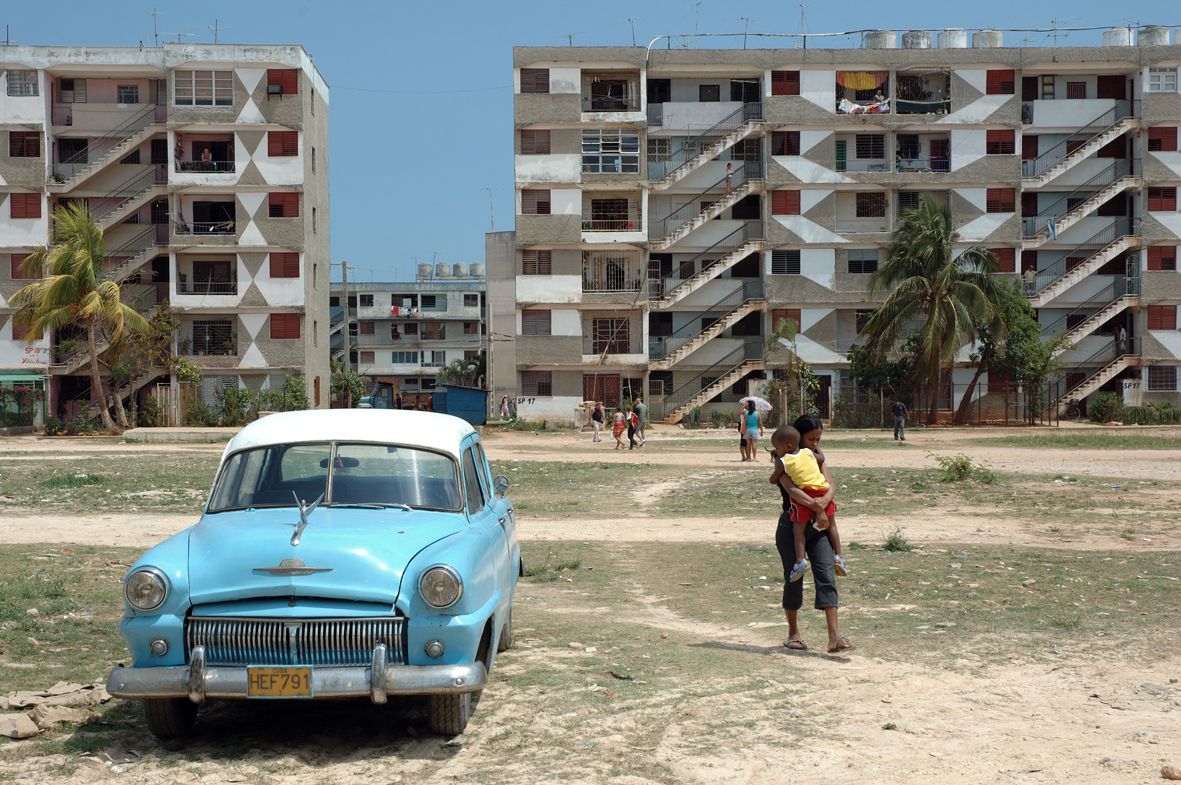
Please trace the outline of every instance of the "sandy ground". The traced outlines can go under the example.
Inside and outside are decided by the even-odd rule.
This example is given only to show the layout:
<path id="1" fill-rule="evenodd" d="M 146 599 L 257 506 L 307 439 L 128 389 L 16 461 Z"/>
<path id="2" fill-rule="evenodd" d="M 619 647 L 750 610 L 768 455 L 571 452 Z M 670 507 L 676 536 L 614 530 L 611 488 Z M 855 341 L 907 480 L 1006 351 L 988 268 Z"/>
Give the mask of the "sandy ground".
<path id="1" fill-rule="evenodd" d="M 1162 763 L 1181 764 L 1181 653 L 1157 652 L 1132 661 L 1093 654 L 1048 655 L 1035 663 L 1015 658 L 1002 667 L 965 659 L 952 665 L 928 663 L 921 648 L 880 657 L 869 639 L 847 657 L 822 655 L 823 625 L 818 615 L 807 613 L 805 636 L 813 650 L 789 654 L 777 643 L 787 635 L 782 618 L 769 608 L 765 618 L 745 624 L 710 624 L 679 616 L 657 597 L 617 599 L 597 596 L 584 601 L 607 613 L 615 603 L 643 626 L 697 637 L 699 644 L 733 650 L 736 675 L 747 657 L 783 657 L 784 683 L 769 680 L 761 688 L 705 697 L 686 689 L 675 712 L 644 732 L 657 738 L 640 749 L 628 740 L 638 724 L 652 721 L 643 706 L 621 707 L 590 717 L 582 731 L 602 745 L 645 750 L 681 783 L 880 783 L 887 785 L 959 782 L 1158 783 Z M 517 781 L 646 785 L 652 781 L 633 775 L 591 776 L 572 758 L 567 767 L 530 768 L 531 755 L 506 753 L 496 739 L 512 734 L 561 733 L 560 723 L 529 715 L 529 694 L 509 681 L 490 690 L 471 725 L 463 754 L 440 754 L 437 739 L 412 740 L 396 755 L 358 748 L 311 762 L 292 756 L 292 768 L 263 777 L 249 764 L 231 770 L 213 757 L 181 770 L 150 761 L 123 766 L 119 779 L 141 783 L 202 782 L 457 782 L 484 770 L 519 770 Z M 964 451 L 1005 471 L 1058 472 L 1106 477 L 1175 479 L 1181 471 L 1181 454 L 1174 451 L 1120 451 L 1093 453 L 1012 449 L 1000 436 L 986 448 L 963 443 L 988 433 L 935 431 L 916 434 L 906 449 L 848 447 L 829 449 L 829 460 L 844 467 L 927 467 L 925 450 Z M 1113 538 L 1048 536 L 1016 518 L 989 521 L 968 512 L 962 515 L 846 516 L 840 521 L 844 538 L 872 542 L 899 524 L 913 543 L 973 542 L 1090 549 L 1178 549 L 1181 538 L 1150 542 Z M 740 468 L 735 451 L 709 436 L 658 429 L 642 452 L 627 454 L 590 446 L 588 436 L 508 434 L 487 439 L 490 460 L 626 461 L 700 467 L 703 462 Z M 768 542 L 773 524 L 770 518 L 581 520 L 522 518 L 517 531 L 525 540 Z M 0 524 L 0 543 L 84 542 L 145 548 L 196 521 L 192 515 L 76 516 L 6 513 Z M 718 717 L 748 717 L 756 731 L 746 744 L 720 752 L 699 743 Z M 109 451 L 113 445 L 11 439 L 0 443 L 0 461 L 15 458 L 14 449 L 49 459 L 66 451 Z M 0 773 L 19 783 L 41 782 L 63 756 L 0 762 Z M 502 660 L 505 675 L 548 666 L 554 652 L 524 644 Z M 804 722 L 823 727 L 804 749 L 778 743 L 780 733 Z M 129 445 L 118 449 L 143 453 L 221 450 L 223 445 Z M 536 624 L 548 613 L 593 612 L 551 592 L 551 605 L 533 613 Z M 61 781 L 85 783 L 113 778 L 105 768 L 85 765 Z M 786 684 L 801 680 L 812 686 L 801 696 Z M 873 609 L 848 608 L 845 613 L 872 613 Z M 765 463 L 748 468 L 763 474 Z"/>

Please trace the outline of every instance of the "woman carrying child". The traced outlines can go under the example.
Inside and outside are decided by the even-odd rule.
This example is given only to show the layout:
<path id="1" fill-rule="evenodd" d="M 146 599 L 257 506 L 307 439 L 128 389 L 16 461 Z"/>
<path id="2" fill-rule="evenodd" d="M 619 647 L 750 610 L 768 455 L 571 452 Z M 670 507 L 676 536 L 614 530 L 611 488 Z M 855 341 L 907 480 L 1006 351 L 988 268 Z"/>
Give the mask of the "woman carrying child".
<path id="1" fill-rule="evenodd" d="M 789 626 L 789 638 L 784 645 L 792 650 L 807 650 L 798 629 L 798 613 L 803 601 L 803 573 L 809 569 L 809 558 L 815 589 L 815 609 L 824 610 L 828 629 L 828 653 L 836 653 L 854 648 L 847 638 L 839 633 L 837 624 L 839 603 L 835 577 L 846 573 L 834 517 L 835 506 L 831 503 L 836 489 L 818 445 L 823 431 L 819 419 L 811 415 L 803 415 L 792 426 L 781 428 L 772 435 L 775 467 L 769 482 L 779 487 L 783 500 L 783 510 L 776 533 L 776 545 L 783 563 L 785 582 L 783 605 Z"/>

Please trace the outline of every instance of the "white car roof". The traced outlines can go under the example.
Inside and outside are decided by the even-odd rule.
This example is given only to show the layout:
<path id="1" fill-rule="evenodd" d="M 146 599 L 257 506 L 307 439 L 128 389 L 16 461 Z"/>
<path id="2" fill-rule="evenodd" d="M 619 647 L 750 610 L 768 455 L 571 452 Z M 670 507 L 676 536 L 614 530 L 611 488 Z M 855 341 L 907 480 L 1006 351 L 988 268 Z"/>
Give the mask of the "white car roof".
<path id="1" fill-rule="evenodd" d="M 424 447 L 445 452 L 459 459 L 461 441 L 476 432 L 468 422 L 450 415 L 414 411 L 361 409 L 343 409 L 288 412 L 266 416 L 248 425 L 228 443 L 225 455 L 245 449 L 297 442 L 320 442 L 325 441 L 386 443 Z"/>

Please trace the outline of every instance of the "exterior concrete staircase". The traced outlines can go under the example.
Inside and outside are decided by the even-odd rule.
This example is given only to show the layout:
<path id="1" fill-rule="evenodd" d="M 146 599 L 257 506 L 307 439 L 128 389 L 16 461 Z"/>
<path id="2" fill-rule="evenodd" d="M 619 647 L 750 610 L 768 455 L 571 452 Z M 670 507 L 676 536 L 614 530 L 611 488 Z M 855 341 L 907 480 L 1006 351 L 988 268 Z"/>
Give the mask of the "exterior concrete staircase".
<path id="1" fill-rule="evenodd" d="M 700 202 L 716 194 L 711 193 L 726 183 L 724 178 L 710 188 L 694 197 L 690 202 L 661 221 L 650 226 L 650 238 L 653 228 L 663 236 L 649 242 L 650 251 L 656 252 L 669 248 L 693 231 L 719 215 L 747 196 L 764 193 L 763 164 L 747 163 L 733 174 L 730 192 L 721 196 L 703 209 L 695 209 Z M 757 176 L 751 176 L 751 172 L 757 172 Z"/>
<path id="2" fill-rule="evenodd" d="M 1082 382 L 1067 390 L 1062 397 L 1063 402 L 1073 399 L 1082 400 L 1097 391 L 1105 384 L 1115 378 L 1124 370 L 1130 368 L 1140 368 L 1142 364 L 1142 359 L 1139 355 L 1124 354 L 1098 370 Z"/>
<path id="3" fill-rule="evenodd" d="M 1063 260 L 1038 273 L 1030 299 L 1031 306 L 1036 309 L 1042 308 L 1127 250 L 1141 247 L 1141 238 L 1128 233 L 1131 229 L 1126 220 L 1105 229 L 1075 249 L 1107 242 L 1112 236 L 1116 237 L 1073 268 L 1067 268 L 1065 259 L 1077 256 L 1074 252 L 1068 252 Z"/>
<path id="4" fill-rule="evenodd" d="M 167 253 L 168 248 L 167 231 L 169 227 L 165 224 L 150 226 L 119 248 L 107 254 L 108 258 L 123 259 L 118 264 L 107 269 L 104 273 L 104 280 L 120 283 L 124 281 L 150 259 L 160 254 Z"/>
<path id="5" fill-rule="evenodd" d="M 1036 189 L 1046 185 L 1125 133 L 1139 129 L 1141 121 L 1128 115 L 1130 111 L 1129 102 L 1123 102 L 1114 109 L 1110 110 L 1085 128 L 1084 133 L 1114 116 L 1118 118 L 1086 140 L 1077 148 L 1067 154 L 1068 142 L 1064 142 L 1032 161 L 1023 162 L 1022 189 Z"/>
<path id="6" fill-rule="evenodd" d="M 762 236 L 761 222 L 748 222 L 689 261 L 695 271 L 704 266 L 705 260 L 712 260 L 711 264 L 688 278 L 681 278 L 677 272 L 661 279 L 650 279 L 649 309 L 658 310 L 672 306 L 716 278 L 752 253 L 762 252 L 767 248 Z"/>
<path id="7" fill-rule="evenodd" d="M 1126 295 L 1118 298 L 1066 334 L 1066 343 L 1053 353 L 1053 357 L 1057 357 L 1081 340 L 1091 334 L 1101 325 L 1128 308 L 1135 308 L 1139 306 L 1140 300 L 1139 295 Z"/>
<path id="8" fill-rule="evenodd" d="M 89 141 L 85 162 L 69 160 L 53 164 L 51 177 L 46 186 L 49 193 L 65 193 L 77 187 L 110 164 L 122 159 L 135 148 L 152 137 L 166 132 L 165 107 L 152 105 L 104 136 Z"/>
<path id="9" fill-rule="evenodd" d="M 691 354 L 750 314 L 762 310 L 765 304 L 765 300 L 747 300 L 730 311 L 713 323 L 707 328 L 678 346 L 671 352 L 663 358 L 649 361 L 649 370 L 668 370 L 682 361 Z"/>
<path id="10" fill-rule="evenodd" d="M 1111 199 L 1128 189 L 1138 189 L 1142 187 L 1142 178 L 1131 175 L 1131 167 L 1127 161 L 1119 161 L 1061 199 L 1032 220 L 1033 224 L 1023 240 L 1023 249 L 1040 247 L 1051 239 L 1051 234 L 1046 226 L 1047 221 L 1053 220 L 1055 235 L 1063 233 Z M 1085 199 L 1081 203 L 1058 218 L 1051 218 L 1058 206 L 1075 198 Z"/>
<path id="11" fill-rule="evenodd" d="M 667 189 L 739 142 L 754 134 L 763 132 L 767 125 L 763 120 L 763 103 L 749 103 L 700 134 L 683 142 L 682 149 L 665 161 L 650 162 L 650 189 L 656 192 Z M 663 174 L 651 170 L 658 166 L 663 166 Z M 658 179 L 651 176 L 658 173 Z M 691 152 L 698 149 L 696 155 Z"/>
<path id="12" fill-rule="evenodd" d="M 91 210 L 92 217 L 106 230 L 116 225 L 144 206 L 150 201 L 167 195 L 167 180 L 166 167 L 157 165 L 132 177 L 101 198 L 101 202 L 104 206 Z"/>
<path id="13" fill-rule="evenodd" d="M 745 376 L 753 371 L 764 370 L 765 366 L 763 360 L 753 360 L 744 362 L 728 371 L 718 378 L 706 388 L 702 390 L 687 401 L 676 407 L 663 421 L 667 424 L 678 424 L 690 410 L 711 400 L 724 390 L 734 385 Z"/>

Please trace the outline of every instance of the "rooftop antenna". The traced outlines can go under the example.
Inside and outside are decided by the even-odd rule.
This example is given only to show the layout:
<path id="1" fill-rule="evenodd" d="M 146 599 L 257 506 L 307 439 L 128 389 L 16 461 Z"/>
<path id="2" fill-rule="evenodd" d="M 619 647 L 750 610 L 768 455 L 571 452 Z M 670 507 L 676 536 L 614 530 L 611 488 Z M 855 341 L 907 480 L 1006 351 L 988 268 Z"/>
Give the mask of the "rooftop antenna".
<path id="1" fill-rule="evenodd" d="M 177 39 L 176 43 L 182 43 L 182 37 L 193 37 L 197 34 L 182 33 L 178 32 L 179 33 L 162 33 L 163 36 L 176 35 Z"/>
<path id="2" fill-rule="evenodd" d="M 583 32 L 576 32 L 574 33 L 564 34 L 554 37 L 556 39 L 565 37 L 567 39 L 570 47 L 574 46 L 572 42 L 574 37 L 581 34 L 586 34 Z"/>
<path id="3" fill-rule="evenodd" d="M 19 43 L 18 41 L 13 40 L 10 38 L 9 25 L 6 24 L 5 29 L 6 35 L 5 39 L 2 43 L 7 46 Z"/>
<path id="4" fill-rule="evenodd" d="M 739 17 L 731 20 L 738 21 L 744 21 L 743 46 L 744 51 L 747 47 L 747 34 L 750 22 L 755 21 L 763 21 L 765 20 L 747 17 Z"/>
<path id="5" fill-rule="evenodd" d="M 489 192 L 490 213 L 491 221 L 491 230 L 489 231 L 495 232 L 494 223 L 494 212 L 492 192 L 499 189 L 489 187 L 485 189 Z"/>
<path id="6" fill-rule="evenodd" d="M 697 48 L 698 27 L 699 19 L 699 9 L 701 2 L 689 4 L 694 8 L 695 19 L 694 34 L 693 49 Z M 685 44 L 686 44 L 685 48 L 688 48 L 688 43 L 686 40 Z"/>
<path id="7" fill-rule="evenodd" d="M 800 19 L 799 32 L 802 38 L 803 44 L 803 48 L 806 49 L 806 38 L 805 15 L 805 11 L 806 5 L 802 4 L 798 4 L 797 6 L 800 10 Z"/>
<path id="8" fill-rule="evenodd" d="M 224 27 L 218 26 L 219 20 L 215 18 L 215 22 L 214 26 L 205 26 L 204 29 L 208 30 L 212 30 L 214 34 L 214 43 L 217 44 L 218 42 L 218 32 L 222 30 L 229 30 L 233 28 L 229 27 Z M 198 27 L 196 26 L 189 26 L 192 27 Z"/>
<path id="9" fill-rule="evenodd" d="M 1067 22 L 1077 21 L 1080 18 L 1073 18 L 1071 19 L 1052 19 L 1051 21 L 1053 32 L 1054 47 L 1056 47 L 1058 42 L 1058 25 Z M 1070 34 L 1066 33 L 1062 35 L 1064 39 Z"/>
<path id="10" fill-rule="evenodd" d="M 153 16 L 153 31 L 155 46 L 159 47 L 159 36 L 157 23 L 159 16 L 168 14 L 162 12 L 158 12 L 154 7 L 152 12 L 147 12 L 147 14 Z"/>
<path id="11" fill-rule="evenodd" d="M 649 21 L 649 18 L 628 18 L 626 21 L 630 23 L 631 27 L 632 39 L 632 47 L 636 46 L 635 37 L 635 23 L 640 22 Z"/>

